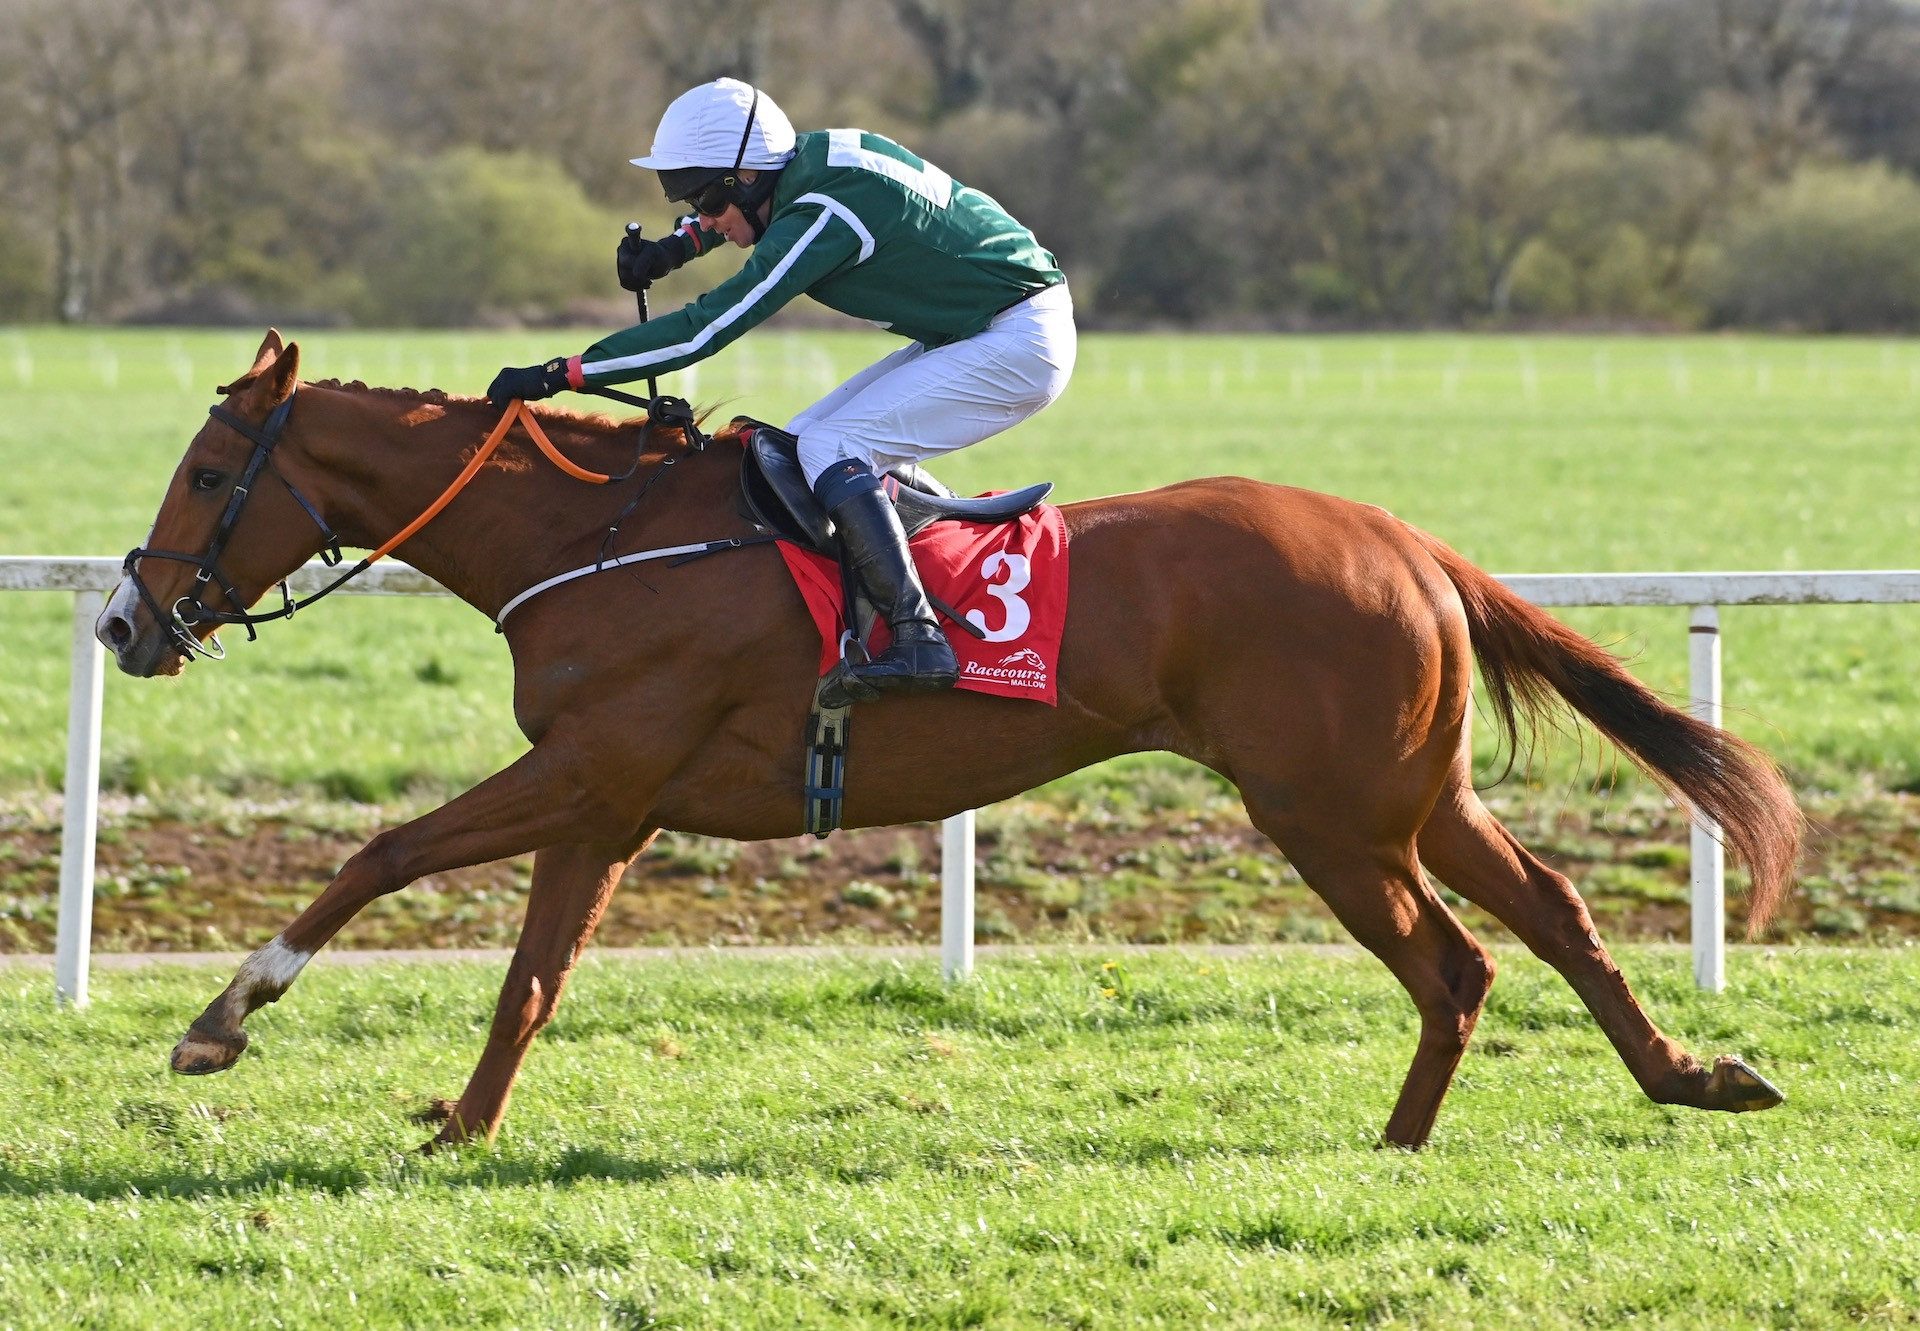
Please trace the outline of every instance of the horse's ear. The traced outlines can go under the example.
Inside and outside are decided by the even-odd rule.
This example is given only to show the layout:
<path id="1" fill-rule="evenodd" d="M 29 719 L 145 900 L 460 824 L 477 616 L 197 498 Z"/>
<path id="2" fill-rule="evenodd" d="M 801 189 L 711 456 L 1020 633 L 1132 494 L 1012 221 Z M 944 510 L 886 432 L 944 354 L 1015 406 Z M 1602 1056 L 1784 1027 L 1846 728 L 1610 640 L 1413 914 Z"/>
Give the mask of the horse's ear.
<path id="1" fill-rule="evenodd" d="M 237 392 L 249 386 L 273 365 L 285 349 L 285 345 L 277 329 L 269 328 L 256 354 L 255 360 L 249 371 L 230 383 L 217 387 L 216 392 L 223 396 Z"/>
<path id="2" fill-rule="evenodd" d="M 275 407 L 292 395 L 297 384 L 299 365 L 299 351 L 297 342 L 288 343 L 273 362 L 256 381 L 254 392 L 264 396 L 264 405 L 269 408 Z"/>

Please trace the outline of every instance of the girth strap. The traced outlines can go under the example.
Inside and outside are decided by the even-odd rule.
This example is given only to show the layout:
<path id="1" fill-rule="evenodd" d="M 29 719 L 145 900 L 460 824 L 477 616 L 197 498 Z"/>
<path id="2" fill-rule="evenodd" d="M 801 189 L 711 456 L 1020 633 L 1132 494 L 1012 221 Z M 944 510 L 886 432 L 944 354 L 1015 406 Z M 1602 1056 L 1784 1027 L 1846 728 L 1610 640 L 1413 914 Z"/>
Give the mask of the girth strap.
<path id="1" fill-rule="evenodd" d="M 820 702 L 825 678 L 817 682 L 807 724 L 807 749 L 803 790 L 805 800 L 804 823 L 806 832 L 823 839 L 840 826 L 844 799 L 845 762 L 849 739 L 850 707 L 826 708 Z"/>

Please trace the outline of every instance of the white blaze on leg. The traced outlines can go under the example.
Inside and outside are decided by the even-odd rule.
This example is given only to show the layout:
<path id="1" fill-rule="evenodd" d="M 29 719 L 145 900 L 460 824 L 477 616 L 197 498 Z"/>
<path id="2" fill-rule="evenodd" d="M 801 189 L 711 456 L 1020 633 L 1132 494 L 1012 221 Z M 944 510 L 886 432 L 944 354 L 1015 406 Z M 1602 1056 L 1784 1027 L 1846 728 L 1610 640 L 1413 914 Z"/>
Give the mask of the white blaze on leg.
<path id="1" fill-rule="evenodd" d="M 257 992 L 263 995 L 261 1001 L 272 1001 L 289 988 L 310 958 L 312 953 L 292 950 L 278 936 L 250 955 L 241 966 L 231 987 L 236 993 L 250 997 Z"/>

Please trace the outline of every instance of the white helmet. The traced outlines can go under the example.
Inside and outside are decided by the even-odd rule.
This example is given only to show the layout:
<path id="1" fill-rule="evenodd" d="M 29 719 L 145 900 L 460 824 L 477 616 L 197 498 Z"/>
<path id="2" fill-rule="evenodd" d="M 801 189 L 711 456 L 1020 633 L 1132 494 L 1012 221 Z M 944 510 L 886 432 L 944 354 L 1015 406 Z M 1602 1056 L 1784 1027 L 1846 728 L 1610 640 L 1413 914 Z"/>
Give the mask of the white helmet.
<path id="1" fill-rule="evenodd" d="M 741 169 L 767 170 L 783 168 L 795 153 L 796 134 L 788 118 L 772 100 L 747 83 L 731 78 L 722 78 L 686 91 L 672 102 L 660 120 L 649 155 L 630 159 L 634 165 L 666 173 L 701 168 L 717 171 Z"/>

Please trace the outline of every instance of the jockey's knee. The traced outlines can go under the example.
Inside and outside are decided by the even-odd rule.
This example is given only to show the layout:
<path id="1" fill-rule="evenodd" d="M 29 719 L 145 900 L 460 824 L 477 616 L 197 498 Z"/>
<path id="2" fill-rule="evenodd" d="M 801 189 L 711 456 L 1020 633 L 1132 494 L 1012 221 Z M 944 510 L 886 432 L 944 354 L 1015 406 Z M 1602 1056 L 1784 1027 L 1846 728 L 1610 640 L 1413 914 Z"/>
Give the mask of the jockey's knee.
<path id="1" fill-rule="evenodd" d="M 809 431 L 791 430 L 799 439 L 796 454 L 809 486 L 816 486 L 822 475 L 837 462 L 848 461 L 860 462 L 870 470 L 878 471 L 868 450 L 841 432 L 818 428 Z"/>

